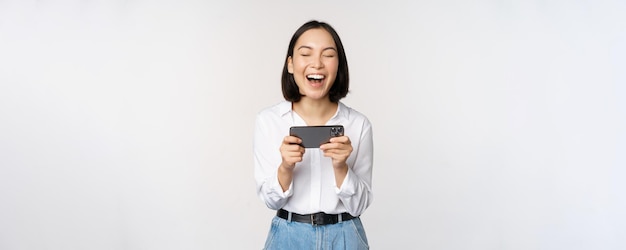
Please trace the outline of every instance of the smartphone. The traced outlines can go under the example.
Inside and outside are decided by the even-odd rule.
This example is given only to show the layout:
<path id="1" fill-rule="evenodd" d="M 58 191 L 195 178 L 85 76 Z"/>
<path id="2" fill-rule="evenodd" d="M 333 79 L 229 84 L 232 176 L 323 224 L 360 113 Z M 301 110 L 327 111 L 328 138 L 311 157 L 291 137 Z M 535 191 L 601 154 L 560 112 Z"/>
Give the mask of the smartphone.
<path id="1" fill-rule="evenodd" d="M 344 127 L 341 125 L 328 125 L 326 126 L 294 126 L 290 128 L 290 135 L 298 137 L 302 140 L 301 146 L 308 148 L 319 148 L 323 144 L 328 143 L 332 137 L 344 136 Z"/>

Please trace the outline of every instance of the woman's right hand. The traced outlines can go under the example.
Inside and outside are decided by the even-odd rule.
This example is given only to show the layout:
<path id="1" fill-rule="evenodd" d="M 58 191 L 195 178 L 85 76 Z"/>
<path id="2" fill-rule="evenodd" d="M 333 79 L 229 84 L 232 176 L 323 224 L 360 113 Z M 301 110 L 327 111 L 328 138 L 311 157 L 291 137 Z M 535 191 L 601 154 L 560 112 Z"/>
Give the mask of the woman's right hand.
<path id="1" fill-rule="evenodd" d="M 303 142 L 300 138 L 293 136 L 286 136 L 283 141 L 280 147 L 281 156 L 282 158 L 282 162 L 280 166 L 288 170 L 293 170 L 296 163 L 302 161 L 305 150 L 301 145 L 298 145 Z"/>

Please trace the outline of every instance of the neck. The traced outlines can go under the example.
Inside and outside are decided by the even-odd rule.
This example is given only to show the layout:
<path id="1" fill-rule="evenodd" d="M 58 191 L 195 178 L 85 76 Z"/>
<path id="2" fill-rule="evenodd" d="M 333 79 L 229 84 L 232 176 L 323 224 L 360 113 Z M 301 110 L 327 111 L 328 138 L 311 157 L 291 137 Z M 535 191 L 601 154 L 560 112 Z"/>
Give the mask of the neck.
<path id="1" fill-rule="evenodd" d="M 314 100 L 304 97 L 298 102 L 294 103 L 292 107 L 295 112 L 310 126 L 321 125 L 325 125 L 336 112 L 338 107 L 338 103 L 333 103 L 328 99 L 318 100 Z"/>

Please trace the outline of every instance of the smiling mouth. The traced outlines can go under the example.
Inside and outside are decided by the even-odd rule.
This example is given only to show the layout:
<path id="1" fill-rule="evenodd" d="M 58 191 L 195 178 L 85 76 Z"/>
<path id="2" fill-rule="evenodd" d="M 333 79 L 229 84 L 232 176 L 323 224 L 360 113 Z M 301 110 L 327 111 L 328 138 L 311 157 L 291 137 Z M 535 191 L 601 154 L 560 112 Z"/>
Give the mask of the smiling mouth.
<path id="1" fill-rule="evenodd" d="M 325 78 L 325 76 L 324 75 L 316 74 L 311 74 L 306 76 L 307 80 L 308 80 L 315 83 L 321 83 Z"/>

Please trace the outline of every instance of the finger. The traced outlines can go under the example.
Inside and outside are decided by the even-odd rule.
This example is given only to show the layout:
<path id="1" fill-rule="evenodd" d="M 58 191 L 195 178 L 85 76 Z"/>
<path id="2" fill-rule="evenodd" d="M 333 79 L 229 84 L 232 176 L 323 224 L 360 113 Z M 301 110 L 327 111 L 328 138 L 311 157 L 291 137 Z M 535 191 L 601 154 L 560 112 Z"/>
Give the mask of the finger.
<path id="1" fill-rule="evenodd" d="M 303 156 L 301 153 L 295 152 L 291 152 L 287 154 L 284 154 L 283 156 L 283 160 L 287 162 L 294 163 L 294 162 L 298 162 L 302 161 Z"/>
<path id="2" fill-rule="evenodd" d="M 297 144 L 286 144 L 283 146 L 286 150 L 291 151 L 303 151 L 303 147 Z"/>
<path id="3" fill-rule="evenodd" d="M 298 151 L 288 151 L 284 153 L 284 155 L 290 157 L 288 156 L 295 157 L 293 156 L 298 157 L 299 157 L 303 156 L 304 152 L 305 151 L 301 151 L 297 150 Z"/>
<path id="4" fill-rule="evenodd" d="M 350 142 L 350 141 L 349 137 L 345 136 L 342 136 L 338 137 L 332 137 L 330 140 L 331 143 L 336 143 L 349 144 Z"/>
<path id="5" fill-rule="evenodd" d="M 320 149 L 324 150 L 333 149 L 338 149 L 349 150 L 349 149 L 351 146 L 351 144 L 347 144 L 334 142 L 335 143 L 332 142 L 328 143 L 327 143 L 320 146 Z"/>
<path id="6" fill-rule="evenodd" d="M 300 162 L 302 162 L 302 157 L 296 157 L 292 159 L 292 161 L 294 164 Z"/>
<path id="7" fill-rule="evenodd" d="M 320 144 L 320 149 L 325 150 L 339 148 L 343 145 L 341 143 L 333 142 L 328 142 L 321 145 Z"/>
<path id="8" fill-rule="evenodd" d="M 284 148 L 288 148 L 290 147 L 295 148 L 302 147 L 300 143 L 302 142 L 301 139 L 297 138 L 298 137 L 288 138 L 286 136 L 281 145 L 281 149 Z"/>
<path id="9" fill-rule="evenodd" d="M 300 155 L 304 154 L 305 151 L 304 148 L 298 145 L 286 145 L 283 147 L 281 147 L 281 151 L 283 154 L 287 154 L 296 153 Z"/>
<path id="10" fill-rule="evenodd" d="M 347 153 L 347 151 L 338 149 L 327 149 L 329 150 L 324 150 L 324 154 L 330 156 L 337 156 L 346 155 Z"/>
<path id="11" fill-rule="evenodd" d="M 287 160 L 285 161 L 292 163 L 300 162 L 302 161 L 302 157 L 290 157 L 285 159 Z"/>
<path id="12" fill-rule="evenodd" d="M 327 154 L 338 156 L 342 156 L 346 157 L 350 155 L 352 151 L 351 152 L 351 148 L 331 148 L 323 150 L 324 153 Z"/>
<path id="13" fill-rule="evenodd" d="M 291 168 L 295 167 L 295 166 L 297 163 L 302 161 L 301 158 L 287 158 L 289 159 L 284 159 L 283 161 L 286 165 L 287 166 Z"/>
<path id="14" fill-rule="evenodd" d="M 336 150 L 334 149 L 326 149 L 328 150 L 323 150 L 324 155 L 328 157 L 329 156 L 334 155 L 336 154 Z"/>
<path id="15" fill-rule="evenodd" d="M 283 142 L 285 144 L 299 144 L 303 141 L 299 138 L 294 136 L 285 136 Z"/>
<path id="16" fill-rule="evenodd" d="M 325 155 L 323 156 L 328 157 L 334 160 L 344 161 L 348 158 L 347 155 L 343 154 L 339 154 L 330 152 L 326 153 L 323 154 Z"/>

